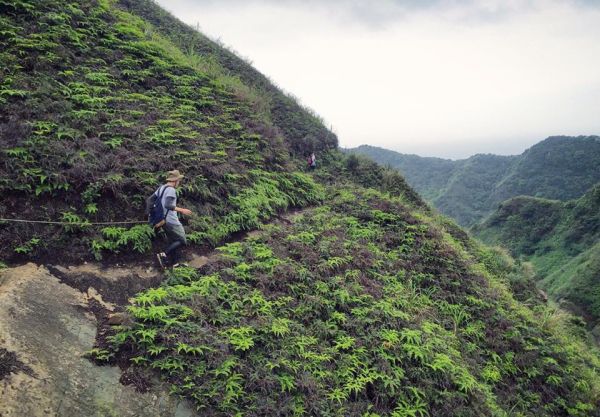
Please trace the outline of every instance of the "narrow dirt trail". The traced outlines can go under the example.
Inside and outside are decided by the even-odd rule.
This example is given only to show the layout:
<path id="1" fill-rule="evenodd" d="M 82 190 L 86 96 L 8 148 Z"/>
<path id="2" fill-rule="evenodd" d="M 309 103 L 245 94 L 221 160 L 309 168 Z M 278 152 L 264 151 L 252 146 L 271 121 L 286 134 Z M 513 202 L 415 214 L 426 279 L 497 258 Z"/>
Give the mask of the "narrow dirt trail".
<path id="1" fill-rule="evenodd" d="M 149 262 L 145 264 L 126 264 L 106 266 L 96 263 L 87 263 L 69 266 L 57 264 L 38 265 L 30 263 L 0 271 L 0 417 L 42 416 L 71 417 L 126 417 L 186 417 L 198 415 L 187 403 L 170 396 L 166 387 L 157 381 L 145 392 L 140 392 L 131 385 L 123 385 L 127 376 L 118 366 L 97 366 L 84 356 L 95 345 L 98 329 L 102 330 L 110 320 L 118 316 L 128 303 L 128 299 L 141 290 L 159 285 L 164 278 L 164 274 Z M 206 250 L 195 251 L 187 250 L 187 262 L 191 267 L 201 268 L 219 257 L 217 250 Z M 274 222 L 290 222 L 293 217 L 302 214 L 304 210 L 290 212 L 283 216 L 274 218 Z M 241 240 L 261 234 L 259 230 L 236 235 L 230 242 Z"/>

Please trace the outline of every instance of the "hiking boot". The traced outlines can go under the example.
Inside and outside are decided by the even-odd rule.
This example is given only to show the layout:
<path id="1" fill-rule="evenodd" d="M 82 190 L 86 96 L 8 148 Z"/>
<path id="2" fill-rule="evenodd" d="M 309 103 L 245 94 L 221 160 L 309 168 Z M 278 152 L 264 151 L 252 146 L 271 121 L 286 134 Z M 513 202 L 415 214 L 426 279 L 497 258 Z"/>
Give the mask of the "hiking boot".
<path id="1" fill-rule="evenodd" d="M 159 253 L 157 253 L 156 256 L 159 264 L 162 269 L 165 269 L 167 266 L 167 257 L 165 253 L 163 252 Z"/>

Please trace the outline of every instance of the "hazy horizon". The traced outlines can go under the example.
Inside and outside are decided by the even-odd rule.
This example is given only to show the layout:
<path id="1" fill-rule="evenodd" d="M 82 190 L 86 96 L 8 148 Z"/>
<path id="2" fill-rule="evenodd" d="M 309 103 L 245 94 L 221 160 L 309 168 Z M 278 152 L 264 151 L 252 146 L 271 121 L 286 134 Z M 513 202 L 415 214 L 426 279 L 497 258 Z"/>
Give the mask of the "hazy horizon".
<path id="1" fill-rule="evenodd" d="M 341 147 L 354 147 L 364 144 L 383 147 L 403 153 L 459 159 L 479 153 L 515 155 L 549 136 L 564 135 L 572 136 L 600 134 L 600 7 L 596 1 L 537 0 L 523 1 L 478 0 L 466 1 L 436 0 L 383 0 L 375 3 L 357 0 L 307 1 L 241 0 L 157 0 L 161 5 L 188 24 L 199 27 L 204 34 L 223 43 L 244 57 L 285 91 L 292 94 L 322 117 L 327 125 L 337 132 Z"/>
<path id="2" fill-rule="evenodd" d="M 369 144 L 364 144 L 358 145 L 354 147 L 342 147 L 343 150 L 347 150 L 354 149 L 361 146 L 370 146 L 384 149 L 390 151 L 396 152 L 404 155 L 422 157 L 428 157 L 444 159 L 457 160 L 467 159 L 478 154 L 490 154 L 498 156 L 517 156 L 521 155 L 526 151 L 532 147 L 549 138 L 547 137 L 530 145 L 515 153 L 507 153 L 485 152 L 477 152 L 464 157 L 455 158 L 445 157 L 441 157 L 434 155 L 424 155 L 406 152 L 400 150 L 389 148 L 382 146 L 373 145 Z M 600 139 L 600 135 L 585 135 L 585 137 L 595 136 Z M 560 135 L 551 135 L 554 136 L 562 136 Z M 575 137 L 573 136 L 567 136 L 570 137 Z"/>

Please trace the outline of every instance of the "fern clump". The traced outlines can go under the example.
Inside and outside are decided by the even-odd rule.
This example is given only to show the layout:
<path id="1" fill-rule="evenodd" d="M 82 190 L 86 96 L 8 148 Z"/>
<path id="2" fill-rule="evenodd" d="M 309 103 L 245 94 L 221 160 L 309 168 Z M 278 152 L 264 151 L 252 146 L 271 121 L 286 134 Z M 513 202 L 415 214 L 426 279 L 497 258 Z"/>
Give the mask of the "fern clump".
<path id="1" fill-rule="evenodd" d="M 101 259 L 103 250 L 117 252 L 126 249 L 132 249 L 139 253 L 143 253 L 147 251 L 151 248 L 151 240 L 155 233 L 150 226 L 145 225 L 137 225 L 130 228 L 118 227 L 113 226 L 107 227 L 102 230 L 103 238 L 99 240 L 92 240 L 92 250 L 97 259 Z"/>

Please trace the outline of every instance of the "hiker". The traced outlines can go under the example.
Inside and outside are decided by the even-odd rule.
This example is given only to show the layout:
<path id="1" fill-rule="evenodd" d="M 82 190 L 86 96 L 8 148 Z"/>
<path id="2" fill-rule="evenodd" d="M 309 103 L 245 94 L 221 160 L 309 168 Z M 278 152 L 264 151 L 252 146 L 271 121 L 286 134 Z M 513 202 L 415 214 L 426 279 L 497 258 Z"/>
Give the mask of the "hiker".
<path id="1" fill-rule="evenodd" d="M 177 195 L 176 190 L 184 176 L 178 170 L 168 171 L 166 183 L 157 189 L 154 194 L 158 199 L 160 196 L 160 201 L 163 209 L 164 223 L 159 222 L 155 226 L 155 228 L 163 227 L 168 239 L 169 245 L 165 251 L 156 254 L 158 261 L 161 267 L 172 266 L 176 266 L 179 258 L 179 247 L 187 244 L 185 231 L 178 217 L 178 213 L 185 215 L 192 215 L 192 211 L 188 209 L 177 206 Z"/>
<path id="2" fill-rule="evenodd" d="M 316 167 L 316 157 L 314 152 L 312 152 L 308 158 L 307 161 L 307 163 L 309 170 L 314 170 Z"/>

